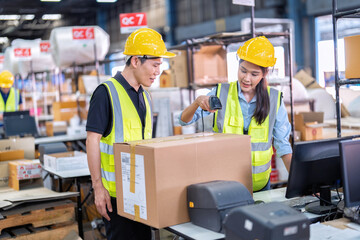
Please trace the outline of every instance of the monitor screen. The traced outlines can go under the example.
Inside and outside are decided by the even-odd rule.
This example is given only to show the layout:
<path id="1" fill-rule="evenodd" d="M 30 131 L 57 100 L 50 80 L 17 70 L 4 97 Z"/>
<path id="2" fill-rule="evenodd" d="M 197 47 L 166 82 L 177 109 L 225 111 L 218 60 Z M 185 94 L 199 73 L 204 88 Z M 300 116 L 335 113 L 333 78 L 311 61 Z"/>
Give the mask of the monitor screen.
<path id="1" fill-rule="evenodd" d="M 360 191 L 359 187 L 360 181 L 360 140 L 348 140 L 346 141 L 341 141 L 340 145 L 341 165 L 343 185 L 344 197 L 345 206 L 348 207 L 360 206 Z"/>
<path id="2" fill-rule="evenodd" d="M 341 187 L 341 179 L 339 143 L 342 140 L 352 138 L 350 137 L 344 137 L 346 138 L 341 138 L 301 142 L 296 142 L 294 145 L 294 150 L 291 163 L 286 194 L 286 198 L 298 197 L 306 195 L 316 194 L 320 193 L 321 201 L 313 204 L 318 206 L 311 206 L 312 209 L 305 209 L 314 213 L 319 214 L 330 211 L 333 207 L 331 203 L 331 189 Z"/>
<path id="3" fill-rule="evenodd" d="M 30 135 L 34 137 L 38 137 L 38 133 L 35 120 L 34 117 L 32 117 L 28 115 L 20 115 L 18 116 L 4 117 L 3 122 L 4 120 L 4 132 L 6 137 L 13 136 L 19 136 L 21 137 Z"/>

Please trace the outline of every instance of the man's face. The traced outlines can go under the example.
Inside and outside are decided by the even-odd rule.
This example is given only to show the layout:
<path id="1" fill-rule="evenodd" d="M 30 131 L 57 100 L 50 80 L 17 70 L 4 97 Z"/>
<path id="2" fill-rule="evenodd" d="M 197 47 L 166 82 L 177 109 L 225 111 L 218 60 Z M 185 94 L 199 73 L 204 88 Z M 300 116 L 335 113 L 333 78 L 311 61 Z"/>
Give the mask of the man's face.
<path id="1" fill-rule="evenodd" d="M 6 94 L 10 91 L 10 88 L 1 88 L 2 92 Z"/>
<path id="2" fill-rule="evenodd" d="M 146 87 L 150 87 L 160 73 L 160 66 L 162 63 L 162 58 L 156 58 L 154 59 L 148 59 L 144 62 L 142 64 L 139 58 L 137 62 L 136 61 L 137 68 L 135 72 L 135 76 L 138 83 Z"/>

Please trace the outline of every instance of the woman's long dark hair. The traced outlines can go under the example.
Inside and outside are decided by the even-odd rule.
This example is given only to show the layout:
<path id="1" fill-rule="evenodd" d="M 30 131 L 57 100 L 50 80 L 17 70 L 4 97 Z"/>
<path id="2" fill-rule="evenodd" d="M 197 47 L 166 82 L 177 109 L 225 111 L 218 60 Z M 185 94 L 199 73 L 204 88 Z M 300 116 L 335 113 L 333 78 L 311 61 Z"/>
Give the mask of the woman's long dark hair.
<path id="1" fill-rule="evenodd" d="M 268 86 L 266 76 L 269 70 L 269 68 L 258 66 L 262 69 L 263 77 L 256 87 L 255 89 L 256 95 L 256 106 L 255 111 L 253 116 L 255 119 L 258 125 L 262 124 L 265 120 L 269 113 L 270 107 L 270 101 L 268 92 L 267 87 Z M 239 65 L 242 61 L 244 60 L 240 60 Z"/>

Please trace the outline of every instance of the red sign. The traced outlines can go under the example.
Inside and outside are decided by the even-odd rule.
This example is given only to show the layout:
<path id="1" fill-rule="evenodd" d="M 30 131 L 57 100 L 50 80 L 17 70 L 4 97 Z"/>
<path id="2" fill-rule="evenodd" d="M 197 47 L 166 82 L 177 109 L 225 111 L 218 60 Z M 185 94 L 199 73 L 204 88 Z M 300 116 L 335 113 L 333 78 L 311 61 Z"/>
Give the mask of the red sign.
<path id="1" fill-rule="evenodd" d="M 2 55 L 0 55 L 0 63 L 1 65 L 4 61 L 4 56 Z"/>
<path id="2" fill-rule="evenodd" d="M 76 40 L 80 40 L 95 39 L 94 27 L 89 27 L 87 28 L 73 28 L 72 31 L 73 39 Z"/>
<path id="3" fill-rule="evenodd" d="M 49 52 L 50 48 L 50 42 L 41 42 L 40 45 L 40 52 L 45 52 L 45 53 Z"/>
<path id="4" fill-rule="evenodd" d="M 14 51 L 14 56 L 17 57 L 31 57 L 31 48 L 15 48 Z"/>
<path id="5" fill-rule="evenodd" d="M 130 13 L 120 14 L 120 19 L 121 33 L 129 33 L 133 31 L 142 27 L 146 27 L 147 25 L 147 21 L 146 14 L 145 12 L 141 12 L 139 13 Z"/>

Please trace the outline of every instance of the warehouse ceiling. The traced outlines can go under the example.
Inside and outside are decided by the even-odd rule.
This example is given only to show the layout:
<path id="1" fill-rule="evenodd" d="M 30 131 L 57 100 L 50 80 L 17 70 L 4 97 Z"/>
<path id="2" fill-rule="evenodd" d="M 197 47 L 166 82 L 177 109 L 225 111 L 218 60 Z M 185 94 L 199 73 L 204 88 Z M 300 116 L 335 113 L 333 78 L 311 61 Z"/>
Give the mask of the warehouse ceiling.
<path id="1" fill-rule="evenodd" d="M 48 39 L 52 28 L 60 26 L 87 25 L 92 25 L 97 24 L 96 19 L 96 12 L 99 10 L 108 10 L 117 3 L 97 3 L 96 0 L 63 0 L 60 2 L 42 2 L 39 0 L 0 0 L 0 37 L 8 37 L 10 41 L 17 38 L 28 39 L 35 39 L 37 38 Z M 61 14 L 61 20 L 43 20 L 43 14 Z M 20 15 L 20 17 L 10 20 L 1 20 L 8 15 Z"/>

